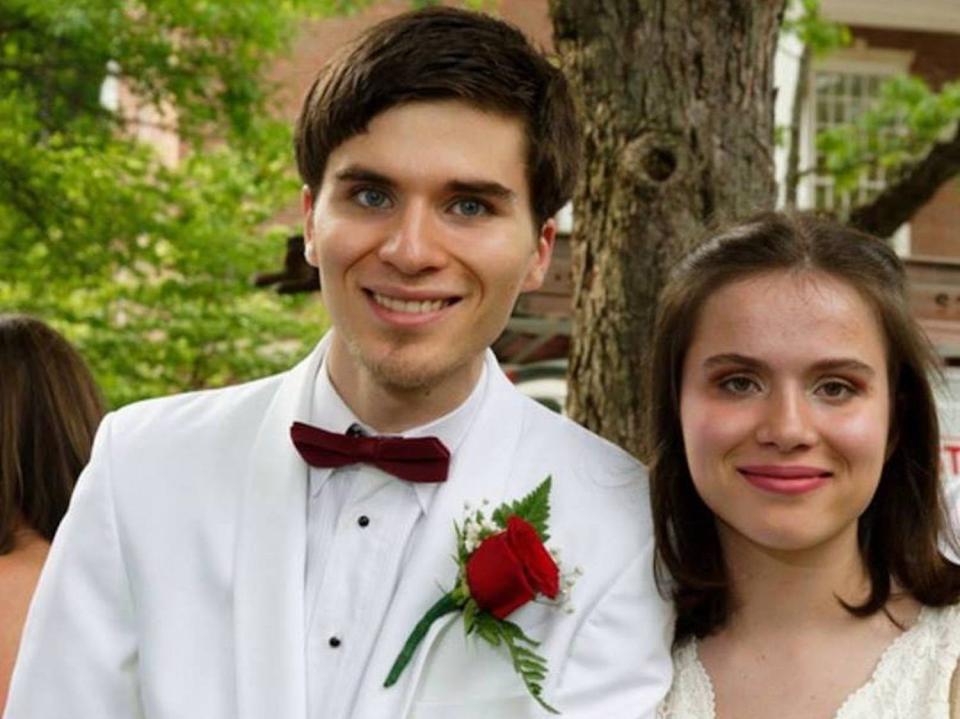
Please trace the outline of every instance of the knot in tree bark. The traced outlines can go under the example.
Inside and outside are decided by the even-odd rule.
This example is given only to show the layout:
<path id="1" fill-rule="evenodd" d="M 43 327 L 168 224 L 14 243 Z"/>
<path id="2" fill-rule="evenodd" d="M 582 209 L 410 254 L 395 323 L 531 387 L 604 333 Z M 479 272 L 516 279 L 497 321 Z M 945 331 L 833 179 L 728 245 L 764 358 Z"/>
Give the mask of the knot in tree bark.
<path id="1" fill-rule="evenodd" d="M 637 183 L 649 186 L 661 186 L 677 176 L 682 171 L 683 159 L 683 150 L 671 137 L 660 134 L 646 134 L 626 144 L 621 159 L 621 172 L 625 178 Z"/>

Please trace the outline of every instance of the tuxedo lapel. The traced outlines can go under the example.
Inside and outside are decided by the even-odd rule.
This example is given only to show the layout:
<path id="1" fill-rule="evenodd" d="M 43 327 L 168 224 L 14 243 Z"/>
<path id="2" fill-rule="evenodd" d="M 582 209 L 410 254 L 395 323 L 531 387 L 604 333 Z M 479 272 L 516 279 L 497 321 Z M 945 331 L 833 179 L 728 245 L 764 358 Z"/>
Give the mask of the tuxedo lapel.
<path id="1" fill-rule="evenodd" d="M 395 659 L 415 624 L 442 593 L 451 589 L 456 578 L 454 522 L 462 522 L 465 502 L 478 506 L 486 498 L 494 507 L 508 495 L 512 460 L 520 439 L 522 416 L 522 399 L 500 370 L 492 353 L 488 351 L 486 395 L 474 421 L 452 459 L 449 478 L 438 491 L 410 560 L 404 571 L 372 656 L 357 702 L 356 717 L 364 719 L 378 717 L 406 717 L 413 701 L 419 678 L 432 645 L 443 628 L 459 616 L 455 612 L 434 624 L 396 685 L 386 690 L 383 683 Z"/>
<path id="2" fill-rule="evenodd" d="M 306 543 L 306 484 L 309 471 L 290 440 L 289 429 L 293 420 L 307 421 L 316 373 L 330 339 L 324 339 L 314 351 L 285 376 L 273 401 L 265 414 L 256 441 L 250 449 L 248 472 L 244 479 L 236 552 L 234 606 L 237 682 L 238 719 L 260 719 L 270 716 L 299 719 L 306 717 L 306 674 L 304 654 L 304 578 Z"/>

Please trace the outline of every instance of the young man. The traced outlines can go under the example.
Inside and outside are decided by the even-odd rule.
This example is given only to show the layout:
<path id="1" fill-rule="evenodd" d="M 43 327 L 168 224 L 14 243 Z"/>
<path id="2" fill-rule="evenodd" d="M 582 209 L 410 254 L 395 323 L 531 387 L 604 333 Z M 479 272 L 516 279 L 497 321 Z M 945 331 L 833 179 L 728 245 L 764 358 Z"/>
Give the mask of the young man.
<path id="1" fill-rule="evenodd" d="M 322 71 L 305 102 L 297 132 L 297 157 L 304 183 L 306 258 L 317 267 L 333 328 L 309 358 L 287 373 L 243 386 L 152 401 L 125 408 L 104 420 L 91 461 L 56 541 L 29 618 L 6 718 L 176 719 L 530 717 L 544 715 L 514 671 L 507 650 L 466 635 L 457 612 L 435 623 L 394 687 L 383 682 L 413 626 L 456 578 L 454 525 L 466 504 L 518 500 L 552 475 L 550 533 L 567 566 L 584 569 L 572 594 L 573 612 L 530 602 L 508 616 L 536 641 L 549 666 L 542 696 L 570 717 L 649 717 L 669 684 L 670 613 L 652 582 L 652 539 L 644 470 L 623 452 L 518 394 L 501 373 L 488 347 L 502 330 L 518 293 L 540 286 L 556 235 L 553 215 L 572 193 L 578 145 L 573 107 L 564 79 L 515 29 L 484 15 L 436 8 L 391 19 L 369 31 Z M 355 443 L 357 434 L 437 438 L 450 458 L 446 481 L 409 482 L 360 459 L 338 467 L 308 465 L 290 438 L 294 422 L 307 423 Z"/>

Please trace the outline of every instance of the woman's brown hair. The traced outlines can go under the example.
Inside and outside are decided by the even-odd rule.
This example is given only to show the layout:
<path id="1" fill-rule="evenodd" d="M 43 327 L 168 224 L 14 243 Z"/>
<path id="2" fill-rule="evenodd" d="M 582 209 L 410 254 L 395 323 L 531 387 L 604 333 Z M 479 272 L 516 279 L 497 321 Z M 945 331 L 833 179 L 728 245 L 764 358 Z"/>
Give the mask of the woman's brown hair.
<path id="1" fill-rule="evenodd" d="M 894 583 L 925 605 L 940 606 L 960 601 L 960 568 L 941 554 L 939 541 L 953 539 L 940 485 L 939 427 L 930 378 L 939 373 L 936 353 L 908 310 L 904 266 L 885 242 L 813 214 L 764 213 L 714 236 L 692 250 L 673 270 L 661 295 L 652 345 L 648 447 L 651 451 L 651 488 L 657 551 L 657 580 L 662 592 L 673 597 L 678 615 L 675 642 L 692 635 L 703 637 L 722 627 L 731 612 L 731 588 L 713 515 L 694 488 L 686 460 L 680 416 L 681 372 L 698 317 L 707 298 L 721 287 L 750 276 L 772 272 L 810 272 L 827 274 L 854 287 L 875 310 L 886 340 L 891 392 L 891 447 L 876 493 L 857 523 L 859 548 L 871 581 L 870 595 L 861 606 L 843 605 L 857 617 L 884 610 Z"/>
<path id="2" fill-rule="evenodd" d="M 16 527 L 22 522 L 50 541 L 66 510 L 72 490 L 82 469 L 88 461 L 94 435 L 104 410 L 97 386 L 80 356 L 63 337 L 38 320 L 27 316 L 0 314 L 0 555 L 14 549 Z"/>

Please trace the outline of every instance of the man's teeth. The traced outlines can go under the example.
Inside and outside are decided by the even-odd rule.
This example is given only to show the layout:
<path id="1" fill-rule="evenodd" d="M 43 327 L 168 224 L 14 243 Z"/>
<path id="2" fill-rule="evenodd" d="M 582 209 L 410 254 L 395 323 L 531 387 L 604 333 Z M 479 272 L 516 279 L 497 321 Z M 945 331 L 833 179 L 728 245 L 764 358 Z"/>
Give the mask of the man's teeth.
<path id="1" fill-rule="evenodd" d="M 447 305 L 449 301 L 444 299 L 428 301 L 421 301 L 403 300 L 386 296 L 378 293 L 373 293 L 374 300 L 380 305 L 393 311 L 413 314 L 433 312 L 438 311 Z"/>

